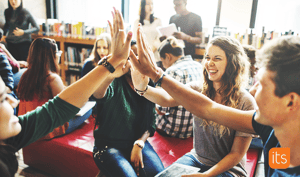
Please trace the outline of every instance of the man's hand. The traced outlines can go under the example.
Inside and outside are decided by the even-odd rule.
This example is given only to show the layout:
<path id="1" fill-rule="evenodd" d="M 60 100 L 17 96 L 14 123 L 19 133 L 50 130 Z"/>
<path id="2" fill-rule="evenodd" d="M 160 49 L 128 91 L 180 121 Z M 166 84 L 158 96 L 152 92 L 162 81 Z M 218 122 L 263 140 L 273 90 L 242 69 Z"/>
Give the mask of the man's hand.
<path id="1" fill-rule="evenodd" d="M 174 32 L 173 35 L 175 38 L 183 40 L 188 40 L 189 39 L 189 35 L 186 34 L 182 32 Z"/>
<path id="2" fill-rule="evenodd" d="M 131 160 L 130 158 L 133 168 L 134 168 L 137 175 L 138 177 L 139 175 L 140 167 L 143 168 L 144 168 L 143 160 L 142 155 L 142 147 L 141 149 L 138 145 L 134 145 L 131 153 Z"/>
<path id="3" fill-rule="evenodd" d="M 20 29 L 16 27 L 16 28 L 13 32 L 14 35 L 16 36 L 20 36 L 24 35 L 24 30 Z"/>

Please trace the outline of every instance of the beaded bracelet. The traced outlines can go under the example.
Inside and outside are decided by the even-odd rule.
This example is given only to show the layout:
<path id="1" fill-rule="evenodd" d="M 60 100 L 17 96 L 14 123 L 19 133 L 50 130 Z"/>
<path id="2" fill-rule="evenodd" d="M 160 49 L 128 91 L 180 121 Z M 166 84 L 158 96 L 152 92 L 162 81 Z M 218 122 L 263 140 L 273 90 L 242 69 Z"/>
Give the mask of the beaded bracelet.
<path id="1" fill-rule="evenodd" d="M 134 89 L 139 96 L 143 96 L 146 92 L 148 89 L 148 85 L 147 85 L 145 90 L 143 91 L 139 90 L 135 88 Z"/>
<path id="2" fill-rule="evenodd" d="M 165 73 L 163 73 L 161 77 L 160 77 L 156 83 L 154 83 L 154 86 L 158 86 L 161 87 L 161 83 L 163 79 L 163 78 L 165 75 Z"/>

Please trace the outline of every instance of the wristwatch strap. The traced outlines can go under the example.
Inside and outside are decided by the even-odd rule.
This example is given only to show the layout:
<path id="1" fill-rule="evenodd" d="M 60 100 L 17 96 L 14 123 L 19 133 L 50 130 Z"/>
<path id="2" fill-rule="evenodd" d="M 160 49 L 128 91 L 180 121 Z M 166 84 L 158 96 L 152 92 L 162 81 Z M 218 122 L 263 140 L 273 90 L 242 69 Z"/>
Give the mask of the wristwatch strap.
<path id="1" fill-rule="evenodd" d="M 108 61 L 107 62 L 108 56 L 105 56 L 105 57 L 101 59 L 98 63 L 98 65 L 103 65 L 105 67 L 112 73 L 116 70 L 115 69 Z"/>

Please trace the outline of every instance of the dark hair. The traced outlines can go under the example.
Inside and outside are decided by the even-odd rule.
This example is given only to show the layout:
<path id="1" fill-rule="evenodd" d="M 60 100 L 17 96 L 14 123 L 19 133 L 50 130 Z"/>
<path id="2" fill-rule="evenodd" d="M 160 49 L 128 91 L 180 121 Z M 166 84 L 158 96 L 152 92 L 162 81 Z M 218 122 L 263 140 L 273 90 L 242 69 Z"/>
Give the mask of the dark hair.
<path id="1" fill-rule="evenodd" d="M 144 20 L 146 15 L 145 8 L 146 4 L 146 0 L 141 0 L 140 7 L 140 11 L 139 16 L 140 14 L 140 18 L 139 22 L 143 25 L 144 25 Z M 152 13 L 150 16 L 150 22 L 151 24 L 154 20 L 154 16 Z"/>
<path id="2" fill-rule="evenodd" d="M 265 68 L 276 73 L 276 74 L 273 80 L 276 86 L 275 93 L 277 96 L 282 97 L 286 95 L 291 92 L 294 92 L 300 95 L 300 72 L 299 68 L 300 64 L 300 37 L 292 36 L 281 37 L 273 40 L 264 45 L 261 50 L 257 51 L 257 59 L 260 66 Z"/>
<path id="3" fill-rule="evenodd" d="M 136 45 L 137 41 L 136 43 L 136 40 L 131 40 L 131 45 L 130 43 L 131 46 Z"/>
<path id="4" fill-rule="evenodd" d="M 47 84 L 46 79 L 48 77 L 49 71 L 56 73 L 58 73 L 59 67 L 55 60 L 56 58 L 57 46 L 55 41 L 51 39 L 47 38 L 36 38 L 32 43 L 30 47 L 27 60 L 28 64 L 28 68 L 22 76 L 18 85 L 18 97 L 22 100 L 29 101 L 33 99 L 35 94 L 38 95 L 38 99 L 41 100 L 44 98 L 44 93 L 43 89 L 45 88 L 45 84 Z"/>
<path id="5" fill-rule="evenodd" d="M 3 35 L 3 31 L 0 27 L 0 41 L 2 39 Z"/>
<path id="6" fill-rule="evenodd" d="M 180 56 L 184 54 L 183 49 L 183 47 L 181 46 L 176 38 L 172 36 L 169 37 L 163 41 L 158 49 L 158 51 L 160 55 L 160 57 L 164 58 L 167 56 L 164 54 L 169 53 L 175 56 Z"/>
<path id="7" fill-rule="evenodd" d="M 16 10 L 18 15 L 17 17 L 17 21 L 16 19 L 17 24 L 19 24 L 23 23 L 25 16 L 24 10 L 23 8 L 23 4 L 22 0 L 21 1 L 20 5 Z M 8 23 L 10 20 L 12 16 L 13 9 L 9 1 L 9 0 L 8 1 L 8 9 L 6 9 L 5 14 L 6 23 Z"/>
<path id="8" fill-rule="evenodd" d="M 0 176 L 11 177 L 15 176 L 16 171 L 17 173 L 18 167 L 18 162 L 17 158 L 15 154 L 16 150 L 13 146 L 5 144 L 3 145 L 4 144 L 0 145 Z"/>

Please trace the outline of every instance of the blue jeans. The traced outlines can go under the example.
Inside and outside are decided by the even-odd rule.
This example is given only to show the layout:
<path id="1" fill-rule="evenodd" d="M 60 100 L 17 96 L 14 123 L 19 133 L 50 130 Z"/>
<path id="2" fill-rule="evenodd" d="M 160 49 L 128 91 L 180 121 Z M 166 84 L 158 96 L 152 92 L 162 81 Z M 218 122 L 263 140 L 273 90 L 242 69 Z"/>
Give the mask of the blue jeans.
<path id="1" fill-rule="evenodd" d="M 104 173 L 108 177 L 135 177 L 137 176 L 134 169 L 131 165 L 130 158 L 132 147 L 128 148 L 121 149 L 117 149 L 112 147 L 106 147 L 99 149 L 96 147 L 94 147 L 94 160 L 100 171 Z M 143 157 L 144 169 L 140 169 L 140 177 L 146 176 L 149 177 L 155 176 L 157 173 L 161 172 L 164 168 L 162 163 L 160 159 L 148 141 L 146 141 L 145 146 L 142 151 Z M 99 154 L 95 153 L 99 151 Z"/>
<path id="2" fill-rule="evenodd" d="M 202 170 L 198 171 L 201 173 L 202 171 L 202 173 L 210 169 L 213 166 L 207 166 L 203 164 L 196 159 L 192 154 L 188 153 L 186 154 L 180 158 L 175 162 L 173 163 L 177 163 L 186 165 L 200 168 Z M 234 176 L 229 173 L 230 172 L 225 172 L 223 173 L 218 175 L 217 177 L 232 177 Z"/>
<path id="3" fill-rule="evenodd" d="M 85 120 L 89 118 L 92 113 L 92 109 L 91 109 L 84 114 L 85 115 L 80 116 L 76 116 L 69 121 L 69 125 L 67 130 L 66 130 L 65 134 L 67 134 L 71 132 L 80 126 Z"/>

